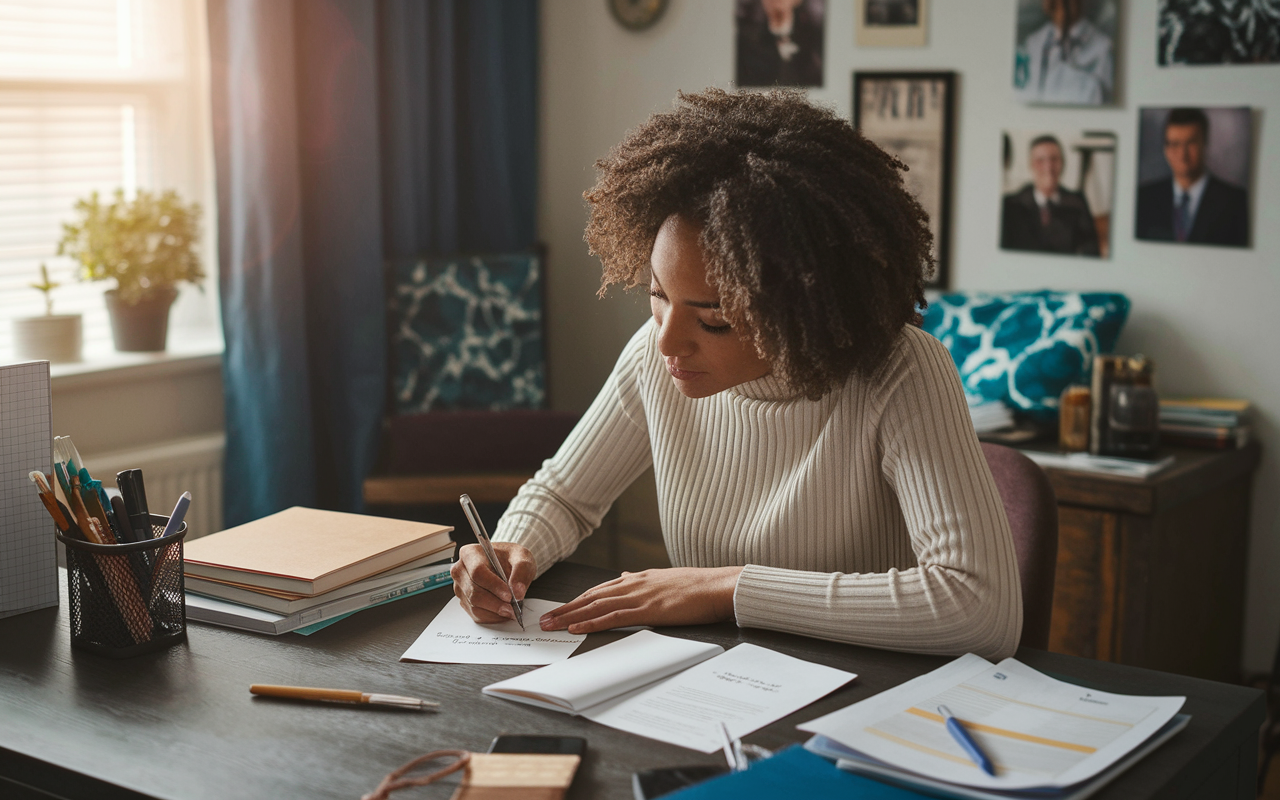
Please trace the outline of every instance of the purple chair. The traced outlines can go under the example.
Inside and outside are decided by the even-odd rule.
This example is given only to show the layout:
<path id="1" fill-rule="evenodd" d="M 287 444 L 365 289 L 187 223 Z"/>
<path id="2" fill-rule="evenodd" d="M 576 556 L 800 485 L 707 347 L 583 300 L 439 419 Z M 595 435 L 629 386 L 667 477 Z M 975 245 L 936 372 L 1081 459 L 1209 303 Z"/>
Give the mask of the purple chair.
<path id="1" fill-rule="evenodd" d="M 1035 462 L 1016 450 L 1005 446 L 984 442 L 981 446 L 998 489 L 1011 528 L 1019 569 L 1024 617 L 1020 643 L 1025 646 L 1041 649 L 1048 647 L 1056 568 L 1058 537 L 1058 510 L 1055 494 L 1046 474 Z"/>

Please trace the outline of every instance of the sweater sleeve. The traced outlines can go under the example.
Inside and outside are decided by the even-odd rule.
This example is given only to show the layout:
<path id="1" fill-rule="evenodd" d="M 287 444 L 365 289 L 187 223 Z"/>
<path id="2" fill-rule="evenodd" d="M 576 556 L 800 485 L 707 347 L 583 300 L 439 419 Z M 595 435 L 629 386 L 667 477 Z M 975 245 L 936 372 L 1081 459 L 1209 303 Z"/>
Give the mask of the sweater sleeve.
<path id="1" fill-rule="evenodd" d="M 739 625 L 789 631 L 819 638 L 887 649 L 950 655 L 972 652 L 996 660 L 1015 652 L 1023 620 L 1016 555 L 1002 502 L 975 435 L 956 370 L 943 344 L 914 328 L 905 336 L 886 369 L 877 376 L 876 407 L 882 475 L 895 492 L 918 563 L 913 567 L 872 574 L 819 573 L 746 565 L 735 591 L 735 611 Z"/>
<path id="2" fill-rule="evenodd" d="M 558 561 L 572 554 L 582 540 L 595 530 L 617 497 L 653 463 L 647 428 L 637 384 L 640 363 L 648 346 L 650 330 L 648 322 L 632 337 L 595 400 L 557 452 L 519 491 L 496 526 L 494 540 L 520 543 L 529 549 L 536 559 L 539 576 Z"/>

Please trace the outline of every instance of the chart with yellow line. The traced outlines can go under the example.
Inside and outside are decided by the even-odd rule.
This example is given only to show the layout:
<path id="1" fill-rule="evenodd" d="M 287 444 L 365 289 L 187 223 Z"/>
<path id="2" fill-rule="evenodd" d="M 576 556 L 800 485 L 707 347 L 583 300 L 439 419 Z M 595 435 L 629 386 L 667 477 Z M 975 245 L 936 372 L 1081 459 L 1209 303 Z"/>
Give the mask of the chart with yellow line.
<path id="1" fill-rule="evenodd" d="M 977 656 L 967 655 L 941 669 L 802 726 L 883 763 L 948 782 L 987 788 L 1016 789 L 1071 786 L 1090 778 L 1130 752 L 1167 723 L 1181 707 L 1185 698 L 1123 695 L 1101 692 L 1056 680 L 1009 658 L 995 665 Z M 948 732 L 938 706 L 947 706 L 996 766 L 996 776 L 983 773 Z"/>

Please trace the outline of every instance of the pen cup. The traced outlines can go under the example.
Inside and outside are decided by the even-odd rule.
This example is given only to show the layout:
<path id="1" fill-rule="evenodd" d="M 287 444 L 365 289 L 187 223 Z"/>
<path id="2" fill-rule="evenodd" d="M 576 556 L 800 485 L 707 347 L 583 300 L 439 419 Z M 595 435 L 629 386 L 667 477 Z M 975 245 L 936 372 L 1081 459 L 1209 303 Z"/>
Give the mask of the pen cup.
<path id="1" fill-rule="evenodd" d="M 66 549 L 68 591 L 71 619 L 71 643 L 73 647 L 115 658 L 124 658 L 165 648 L 186 638 L 183 568 L 183 542 L 187 529 L 185 521 L 169 536 L 125 544 L 101 545 L 74 539 L 57 531 L 56 536 Z M 168 521 L 168 516 L 150 514 L 152 535 L 159 537 Z"/>

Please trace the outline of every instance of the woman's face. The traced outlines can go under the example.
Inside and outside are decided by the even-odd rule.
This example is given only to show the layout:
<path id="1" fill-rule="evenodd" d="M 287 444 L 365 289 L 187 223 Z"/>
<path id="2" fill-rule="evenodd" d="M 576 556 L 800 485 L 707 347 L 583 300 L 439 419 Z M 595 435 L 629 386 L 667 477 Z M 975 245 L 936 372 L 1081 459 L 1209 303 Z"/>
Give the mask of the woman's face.
<path id="1" fill-rule="evenodd" d="M 656 236 L 651 256 L 651 311 L 659 329 L 658 346 L 674 382 L 681 393 L 692 398 L 706 397 L 768 374 L 771 366 L 758 355 L 749 340 L 727 324 L 719 314 L 719 297 L 707 283 L 705 265 L 698 241 L 700 229 L 676 216 L 667 219 Z"/>

